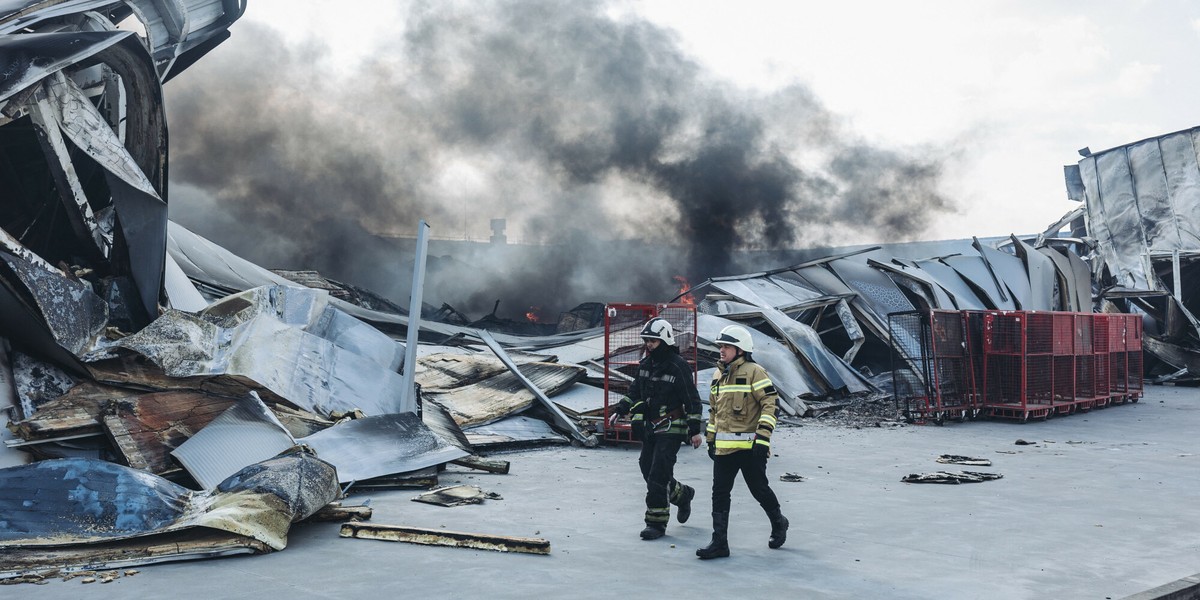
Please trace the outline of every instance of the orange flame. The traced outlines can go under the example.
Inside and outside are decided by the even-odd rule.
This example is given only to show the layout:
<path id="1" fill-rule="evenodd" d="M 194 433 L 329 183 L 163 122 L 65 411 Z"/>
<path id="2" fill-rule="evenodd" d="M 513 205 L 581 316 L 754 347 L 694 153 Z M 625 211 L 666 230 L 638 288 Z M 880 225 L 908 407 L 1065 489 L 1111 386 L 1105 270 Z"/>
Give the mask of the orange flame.
<path id="1" fill-rule="evenodd" d="M 692 294 L 688 293 L 691 288 L 690 284 L 686 278 L 680 275 L 676 275 L 671 278 L 680 285 L 678 293 L 682 295 L 679 299 L 679 302 L 688 305 L 694 306 L 696 302 L 695 298 Z"/>
<path id="2" fill-rule="evenodd" d="M 541 310 L 541 307 L 537 306 L 531 306 L 525 314 L 525 318 L 530 322 L 535 323 L 539 323 L 541 319 L 537 312 Z"/>

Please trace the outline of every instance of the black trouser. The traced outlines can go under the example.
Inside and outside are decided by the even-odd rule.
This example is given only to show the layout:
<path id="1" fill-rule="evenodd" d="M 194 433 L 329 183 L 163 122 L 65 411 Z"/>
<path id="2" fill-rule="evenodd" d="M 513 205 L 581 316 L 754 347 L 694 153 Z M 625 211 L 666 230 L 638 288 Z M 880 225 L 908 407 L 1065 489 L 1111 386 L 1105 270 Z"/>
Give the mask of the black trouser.
<path id="1" fill-rule="evenodd" d="M 765 511 L 769 513 L 779 509 L 780 505 L 774 493 L 770 488 L 766 472 L 766 458 L 757 458 L 751 450 L 740 450 L 731 454 L 715 456 L 713 467 L 712 509 L 713 513 L 728 513 L 730 509 L 730 496 L 737 473 L 740 471 L 749 490 Z"/>
<path id="2" fill-rule="evenodd" d="M 685 436 L 678 434 L 648 433 L 643 437 L 639 463 L 640 469 L 647 484 L 646 505 L 647 509 L 646 518 L 647 523 L 666 524 L 669 514 L 669 505 L 673 499 L 677 504 L 682 487 L 673 477 L 673 469 L 676 462 L 678 453 Z"/>

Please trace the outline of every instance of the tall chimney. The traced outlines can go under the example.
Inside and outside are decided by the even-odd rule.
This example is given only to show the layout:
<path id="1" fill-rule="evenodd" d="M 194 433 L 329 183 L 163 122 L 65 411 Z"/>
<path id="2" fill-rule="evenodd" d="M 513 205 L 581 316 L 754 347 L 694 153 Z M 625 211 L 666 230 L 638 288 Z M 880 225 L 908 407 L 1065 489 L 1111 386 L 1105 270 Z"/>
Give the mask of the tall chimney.
<path id="1" fill-rule="evenodd" d="M 494 218 L 489 222 L 493 233 L 490 239 L 490 242 L 495 245 L 501 245 L 506 244 L 506 236 L 504 232 L 506 224 L 505 218 Z"/>

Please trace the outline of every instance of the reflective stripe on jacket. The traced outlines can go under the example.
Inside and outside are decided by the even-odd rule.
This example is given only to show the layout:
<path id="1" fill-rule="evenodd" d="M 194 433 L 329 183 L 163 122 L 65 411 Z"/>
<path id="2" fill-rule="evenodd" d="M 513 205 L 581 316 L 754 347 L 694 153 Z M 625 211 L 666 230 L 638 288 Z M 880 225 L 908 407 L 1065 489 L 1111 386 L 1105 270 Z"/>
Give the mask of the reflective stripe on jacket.
<path id="1" fill-rule="evenodd" d="M 765 370 L 758 364 L 739 357 L 729 365 L 719 364 L 710 386 L 710 413 L 706 436 L 709 444 L 713 444 L 718 455 L 730 454 L 742 450 L 752 449 L 756 444 L 769 447 L 770 439 L 776 424 L 776 411 L 778 394 Z"/>

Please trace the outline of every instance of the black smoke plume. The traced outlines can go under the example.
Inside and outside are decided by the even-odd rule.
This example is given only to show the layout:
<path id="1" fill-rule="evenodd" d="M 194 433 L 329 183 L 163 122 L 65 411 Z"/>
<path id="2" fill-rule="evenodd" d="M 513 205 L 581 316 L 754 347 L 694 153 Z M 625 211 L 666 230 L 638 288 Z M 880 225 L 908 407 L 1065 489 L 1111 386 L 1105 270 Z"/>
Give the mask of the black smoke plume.
<path id="1" fill-rule="evenodd" d="M 610 16 L 607 3 L 585 1 L 413 2 L 394 42 L 376 49 L 371 59 L 350 68 L 338 67 L 317 35 L 302 45 L 288 45 L 276 31 L 249 21 L 234 25 L 233 38 L 167 86 L 171 139 L 171 217 L 266 267 L 318 269 L 328 276 L 365 286 L 406 304 L 412 242 L 398 243 L 388 235 L 413 233 L 418 219 L 427 219 L 436 235 L 487 240 L 489 218 L 506 218 L 508 236 L 538 247 L 460 244 L 471 251 L 450 253 L 446 242 L 433 245 L 426 296 L 476 315 L 489 312 L 497 298 L 510 316 L 537 305 L 550 317 L 582 301 L 661 301 L 674 297 L 676 273 L 696 281 L 749 268 L 751 251 L 914 239 L 932 214 L 952 207 L 939 190 L 941 160 L 869 146 L 850 133 L 803 86 L 763 96 L 714 79 L 682 51 L 673 33 L 638 18 Z M 356 27 L 350 18 L 330 21 L 329 27 Z"/>

